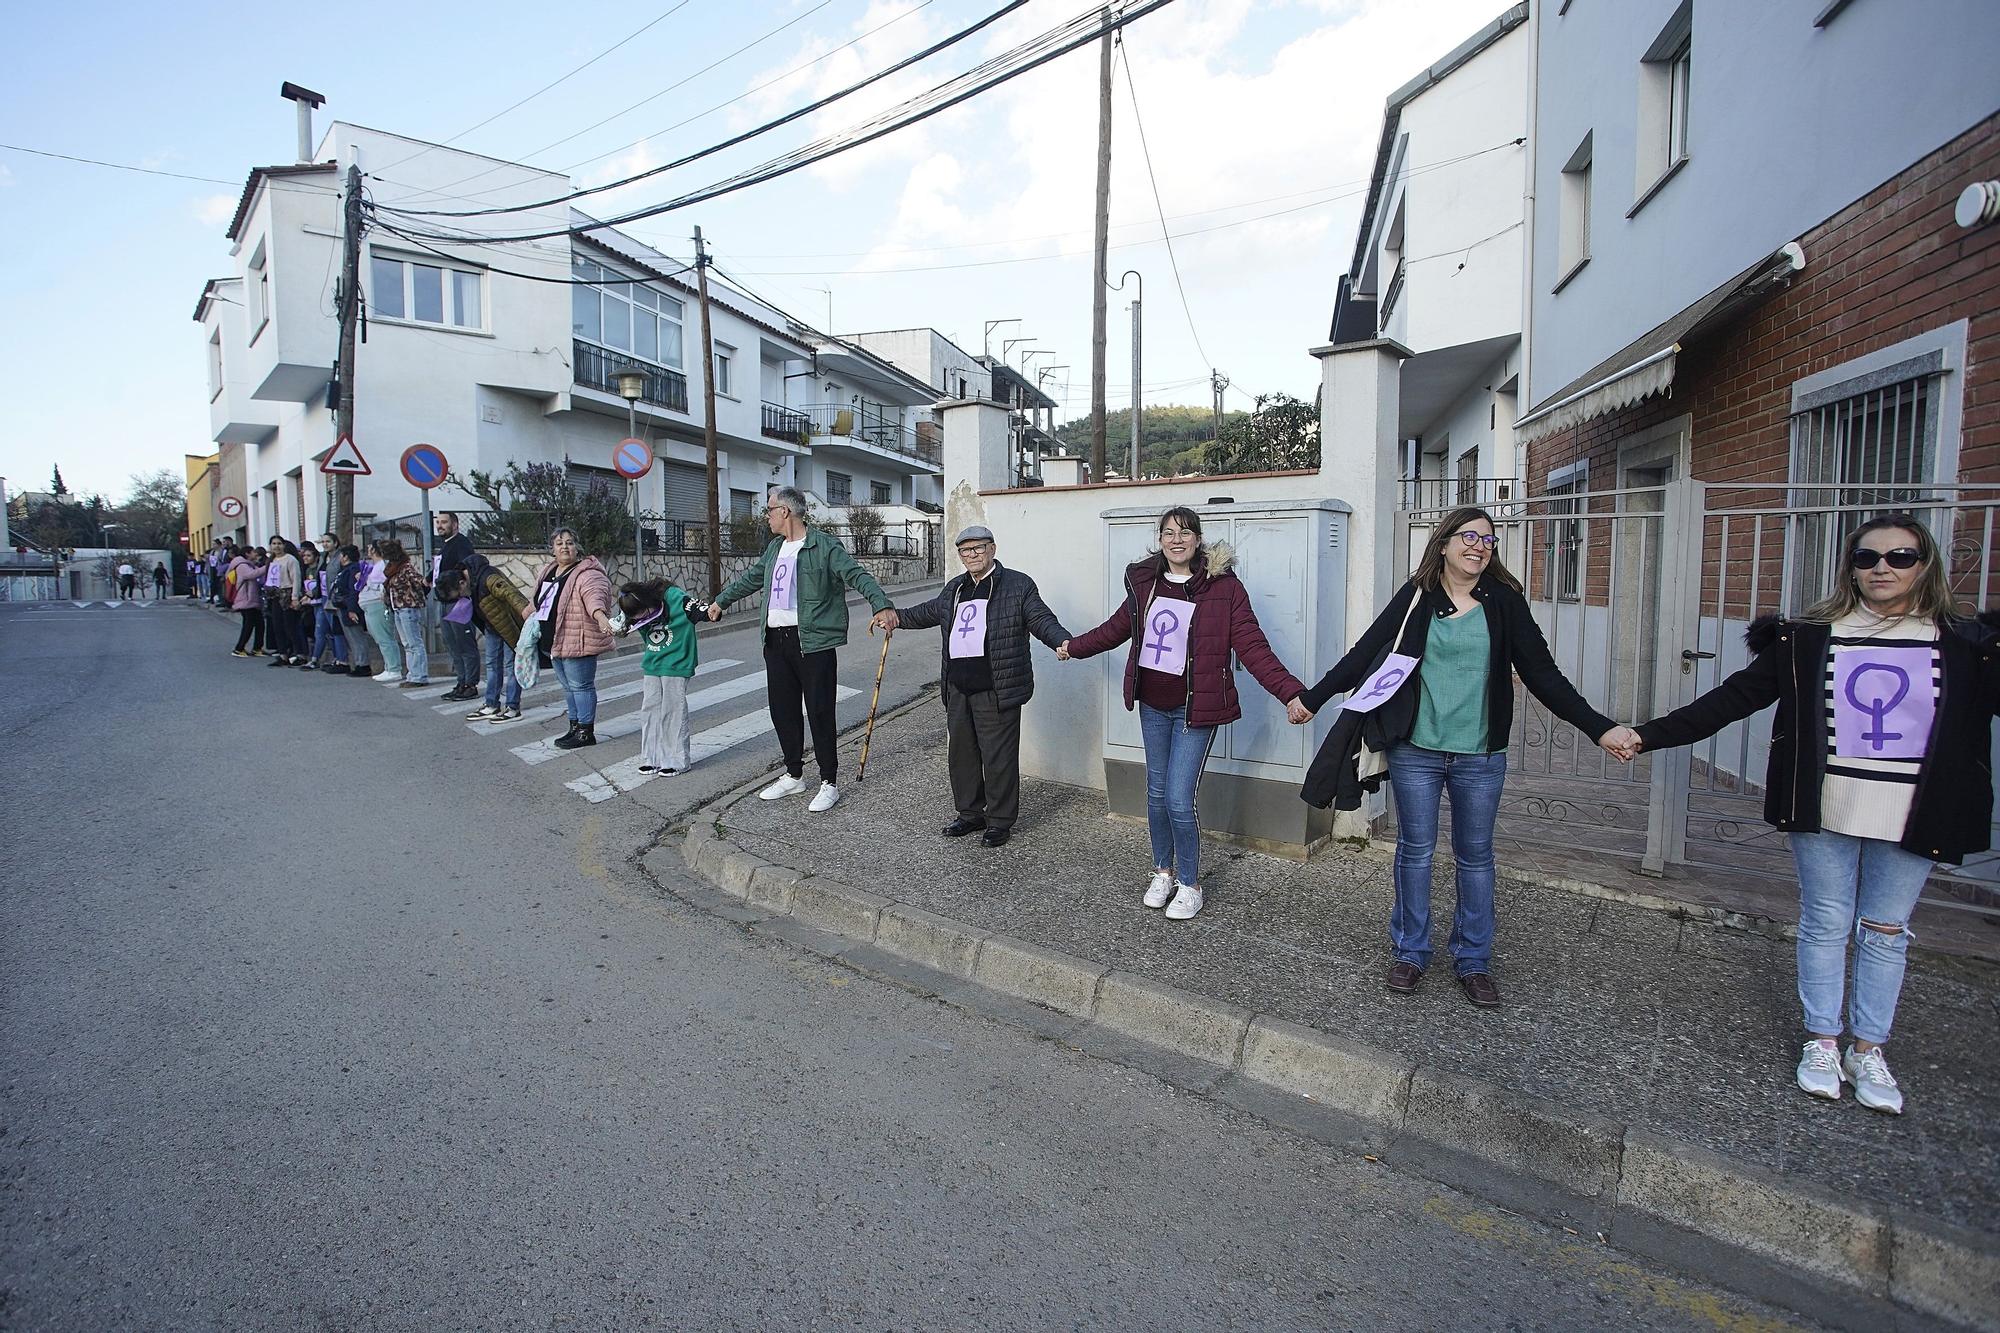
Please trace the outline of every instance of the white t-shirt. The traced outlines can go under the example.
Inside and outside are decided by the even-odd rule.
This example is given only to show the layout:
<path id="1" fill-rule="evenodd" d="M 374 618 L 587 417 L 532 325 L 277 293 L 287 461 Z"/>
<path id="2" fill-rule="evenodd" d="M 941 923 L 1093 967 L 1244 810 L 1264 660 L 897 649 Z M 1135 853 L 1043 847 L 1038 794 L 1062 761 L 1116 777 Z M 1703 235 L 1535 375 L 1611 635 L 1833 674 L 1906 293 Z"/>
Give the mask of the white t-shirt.
<path id="1" fill-rule="evenodd" d="M 767 596 L 766 624 L 771 627 L 796 627 L 799 623 L 796 587 L 794 586 L 791 609 L 779 609 L 768 604 L 771 599 Z M 790 578 L 796 580 L 797 558 L 805 543 L 804 538 L 794 541 L 787 541 L 781 544 L 777 560 L 781 562 L 790 561 Z M 769 591 L 769 581 L 767 581 L 767 594 Z"/>

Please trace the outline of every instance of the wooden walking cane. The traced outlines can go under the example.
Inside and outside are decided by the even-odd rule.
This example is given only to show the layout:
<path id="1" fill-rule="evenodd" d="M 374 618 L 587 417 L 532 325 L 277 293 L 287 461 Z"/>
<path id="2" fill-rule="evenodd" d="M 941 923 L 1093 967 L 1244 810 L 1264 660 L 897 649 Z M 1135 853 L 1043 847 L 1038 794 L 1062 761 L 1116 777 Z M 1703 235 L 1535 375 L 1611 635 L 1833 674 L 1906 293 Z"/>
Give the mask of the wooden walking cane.
<path id="1" fill-rule="evenodd" d="M 890 639 L 893 635 L 893 630 L 885 630 L 874 690 L 864 736 L 864 740 L 856 775 L 857 784 L 865 779 L 865 770 L 879 703 L 881 685 L 885 669 Z"/>

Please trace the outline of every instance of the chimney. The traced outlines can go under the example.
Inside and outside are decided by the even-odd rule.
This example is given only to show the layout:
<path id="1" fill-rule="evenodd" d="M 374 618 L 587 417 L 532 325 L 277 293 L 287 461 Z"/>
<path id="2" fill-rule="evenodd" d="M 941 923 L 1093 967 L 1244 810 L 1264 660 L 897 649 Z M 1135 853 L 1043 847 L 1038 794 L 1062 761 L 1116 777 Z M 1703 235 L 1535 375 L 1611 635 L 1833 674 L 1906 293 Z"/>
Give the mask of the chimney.
<path id="1" fill-rule="evenodd" d="M 312 127 L 312 110 L 323 104 L 325 99 L 321 95 L 290 82 L 284 82 L 281 87 L 281 96 L 295 102 L 297 110 L 297 163 L 303 165 L 311 162 L 313 150 Z"/>

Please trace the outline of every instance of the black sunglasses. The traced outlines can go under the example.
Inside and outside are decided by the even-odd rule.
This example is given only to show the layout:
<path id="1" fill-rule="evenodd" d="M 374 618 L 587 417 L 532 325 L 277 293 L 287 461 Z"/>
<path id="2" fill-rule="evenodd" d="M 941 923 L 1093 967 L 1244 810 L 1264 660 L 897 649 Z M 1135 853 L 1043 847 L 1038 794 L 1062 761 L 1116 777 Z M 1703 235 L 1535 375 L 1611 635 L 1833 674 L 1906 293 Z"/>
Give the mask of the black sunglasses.
<path id="1" fill-rule="evenodd" d="M 1885 552 L 1862 548 L 1852 551 L 1849 558 L 1850 564 L 1856 570 L 1869 570 L 1885 560 L 1892 569 L 1905 570 L 1917 566 L 1923 558 L 1920 552 L 1914 548 L 1904 547 Z"/>

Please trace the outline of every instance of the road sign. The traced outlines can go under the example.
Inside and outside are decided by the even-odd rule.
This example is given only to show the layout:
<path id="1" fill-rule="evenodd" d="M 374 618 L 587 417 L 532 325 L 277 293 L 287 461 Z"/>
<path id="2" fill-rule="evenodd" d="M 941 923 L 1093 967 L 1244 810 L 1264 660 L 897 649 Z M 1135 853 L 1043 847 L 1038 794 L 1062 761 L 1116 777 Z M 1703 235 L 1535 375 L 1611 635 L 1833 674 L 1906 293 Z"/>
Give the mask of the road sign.
<path id="1" fill-rule="evenodd" d="M 400 470 L 407 481 L 421 489 L 429 490 L 443 483 L 447 476 L 448 462 L 438 446 L 426 443 L 411 445 L 403 452 L 400 462 Z"/>
<path id="2" fill-rule="evenodd" d="M 359 452 L 351 437 L 342 435 L 319 466 L 322 473 L 341 475 L 372 475 L 372 470 Z"/>
<path id="3" fill-rule="evenodd" d="M 216 509 L 218 514 L 223 517 L 232 519 L 240 517 L 244 514 L 244 504 L 242 500 L 233 496 L 224 496 L 217 502 Z"/>
<path id="4" fill-rule="evenodd" d="M 643 478 L 650 470 L 654 462 L 654 454 L 649 445 L 641 439 L 628 437 L 615 445 L 612 454 L 613 467 L 621 475 L 632 481 Z"/>

